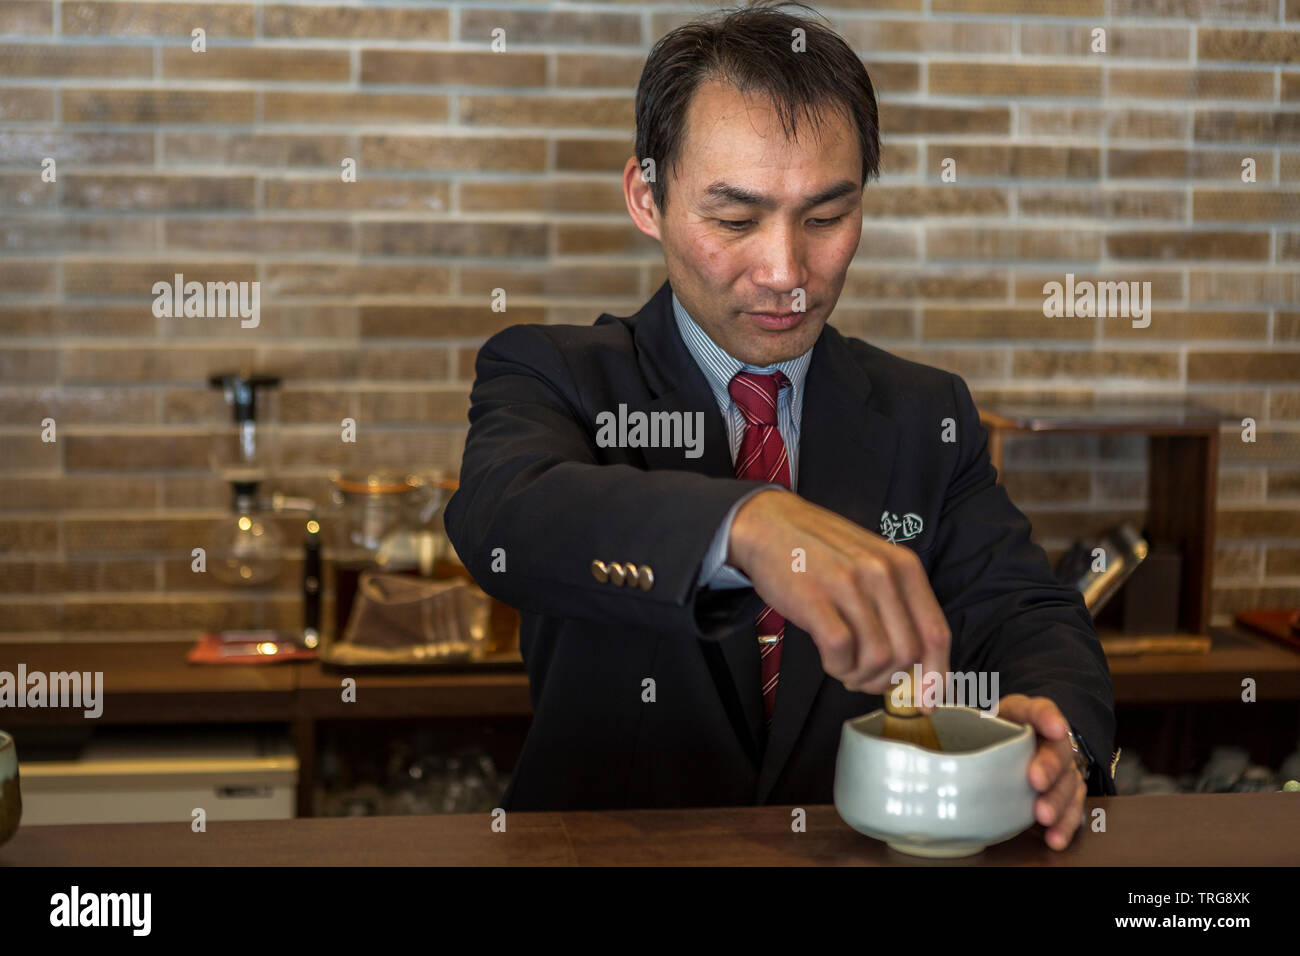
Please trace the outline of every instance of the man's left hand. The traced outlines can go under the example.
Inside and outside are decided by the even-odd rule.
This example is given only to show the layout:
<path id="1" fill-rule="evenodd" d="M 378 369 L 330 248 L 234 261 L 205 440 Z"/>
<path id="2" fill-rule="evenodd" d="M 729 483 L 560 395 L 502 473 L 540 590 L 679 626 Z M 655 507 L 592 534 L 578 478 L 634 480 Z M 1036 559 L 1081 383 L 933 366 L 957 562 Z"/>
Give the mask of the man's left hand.
<path id="1" fill-rule="evenodd" d="M 1045 697 L 1031 697 L 1021 694 L 1003 696 L 999 702 L 998 716 L 1034 727 L 1037 737 L 1037 747 L 1028 769 L 1028 781 L 1040 794 L 1035 803 L 1035 814 L 1039 823 L 1046 827 L 1045 842 L 1054 849 L 1063 850 L 1070 842 L 1082 819 L 1086 785 L 1075 763 L 1068 738 L 1068 722 L 1053 701 Z"/>

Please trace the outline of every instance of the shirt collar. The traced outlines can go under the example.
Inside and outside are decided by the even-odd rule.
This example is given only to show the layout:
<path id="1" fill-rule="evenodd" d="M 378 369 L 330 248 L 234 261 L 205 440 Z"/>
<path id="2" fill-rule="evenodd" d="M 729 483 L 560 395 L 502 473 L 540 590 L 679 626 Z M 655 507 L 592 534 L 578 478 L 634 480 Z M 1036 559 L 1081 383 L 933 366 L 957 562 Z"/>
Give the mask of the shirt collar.
<path id="1" fill-rule="evenodd" d="M 673 309 L 679 331 L 686 346 L 703 372 L 720 407 L 725 412 L 731 402 L 728 386 L 736 373 L 742 370 L 768 374 L 777 369 L 783 372 L 791 384 L 791 410 L 794 422 L 798 423 L 804 384 L 813 348 L 794 358 L 761 367 L 740 361 L 718 346 L 690 316 L 673 292 L 672 297 Z"/>

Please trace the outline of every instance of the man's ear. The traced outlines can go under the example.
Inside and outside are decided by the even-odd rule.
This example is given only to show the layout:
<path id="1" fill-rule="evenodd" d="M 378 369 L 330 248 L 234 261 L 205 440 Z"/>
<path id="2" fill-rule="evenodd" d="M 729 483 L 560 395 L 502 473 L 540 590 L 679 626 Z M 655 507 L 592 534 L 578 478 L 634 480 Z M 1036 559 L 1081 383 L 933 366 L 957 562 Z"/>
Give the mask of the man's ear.
<path id="1" fill-rule="evenodd" d="M 649 173 L 644 171 L 641 162 L 634 156 L 628 160 L 624 170 L 623 185 L 625 200 L 630 216 L 638 229 L 651 238 L 662 241 L 660 215 L 654 201 L 651 184 L 644 179 Z"/>

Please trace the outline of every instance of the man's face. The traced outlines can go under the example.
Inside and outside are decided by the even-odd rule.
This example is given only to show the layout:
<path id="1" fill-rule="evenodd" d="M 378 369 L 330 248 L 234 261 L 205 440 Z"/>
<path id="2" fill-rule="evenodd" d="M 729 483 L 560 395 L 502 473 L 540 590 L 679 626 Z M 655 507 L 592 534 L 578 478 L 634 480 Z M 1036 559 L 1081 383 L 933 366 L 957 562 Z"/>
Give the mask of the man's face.
<path id="1" fill-rule="evenodd" d="M 862 211 L 861 157 L 855 130 L 848 119 L 829 109 L 814 130 L 801 114 L 797 142 L 786 139 L 775 111 L 766 100 L 748 98 L 721 82 L 700 85 L 690 104 L 686 133 L 676 173 L 659 167 L 656 173 L 669 176 L 666 214 L 659 214 L 634 156 L 625 169 L 624 185 L 630 211 L 639 229 L 661 241 L 670 284 L 689 314 L 720 347 L 741 361 L 762 366 L 795 357 L 811 349 L 838 299 L 848 267 L 861 239 Z M 803 290 L 803 312 L 798 312 L 797 290 Z"/>

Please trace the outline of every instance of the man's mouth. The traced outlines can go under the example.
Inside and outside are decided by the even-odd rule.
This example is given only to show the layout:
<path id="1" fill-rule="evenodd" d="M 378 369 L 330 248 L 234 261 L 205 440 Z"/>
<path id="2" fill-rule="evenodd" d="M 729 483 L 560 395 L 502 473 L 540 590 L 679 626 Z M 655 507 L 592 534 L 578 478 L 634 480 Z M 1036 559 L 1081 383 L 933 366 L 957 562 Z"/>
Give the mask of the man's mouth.
<path id="1" fill-rule="evenodd" d="M 761 327 L 772 330 L 783 330 L 791 328 L 798 324 L 806 313 L 802 312 L 793 313 L 749 313 Z"/>

